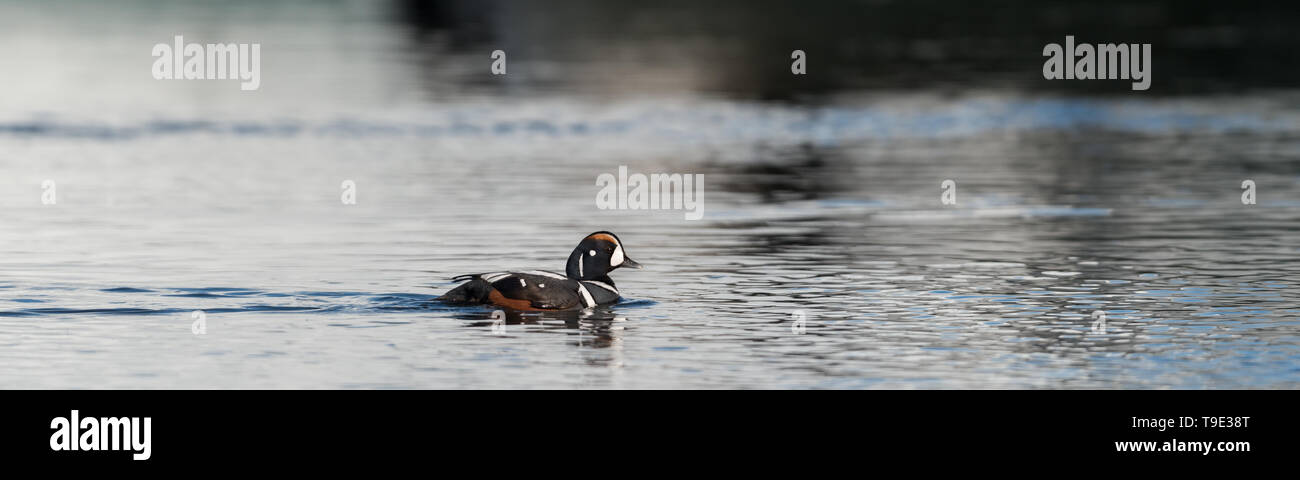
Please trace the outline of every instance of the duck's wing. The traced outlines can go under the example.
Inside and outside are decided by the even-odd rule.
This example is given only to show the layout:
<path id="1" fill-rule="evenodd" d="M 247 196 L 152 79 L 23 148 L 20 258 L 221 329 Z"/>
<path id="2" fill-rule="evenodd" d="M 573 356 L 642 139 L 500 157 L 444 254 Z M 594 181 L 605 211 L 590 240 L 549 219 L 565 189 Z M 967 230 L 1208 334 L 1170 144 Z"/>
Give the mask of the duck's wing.
<path id="1" fill-rule="evenodd" d="M 475 304 L 488 304 L 520 310 L 558 310 L 587 308 L 598 303 L 587 286 L 558 273 L 538 270 L 517 272 L 495 272 L 455 276 L 453 280 L 466 282 L 441 296 L 439 300 L 450 303 Z"/>
<path id="2" fill-rule="evenodd" d="M 585 308 L 595 304 L 589 293 L 584 295 L 586 288 L 574 280 L 548 272 L 511 272 L 507 275 L 494 278 L 490 284 L 492 290 L 487 295 L 490 304 L 521 310 L 556 310 Z"/>

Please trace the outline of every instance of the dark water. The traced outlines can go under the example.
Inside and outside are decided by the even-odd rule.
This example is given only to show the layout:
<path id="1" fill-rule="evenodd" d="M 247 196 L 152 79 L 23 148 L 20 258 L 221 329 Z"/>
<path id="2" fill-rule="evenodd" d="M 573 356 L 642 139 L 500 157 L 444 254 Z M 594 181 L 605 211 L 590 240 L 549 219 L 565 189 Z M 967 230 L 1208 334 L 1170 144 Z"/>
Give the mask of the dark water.
<path id="1" fill-rule="evenodd" d="M 688 61 L 692 50 L 643 39 L 606 60 L 560 62 L 549 77 L 543 60 L 523 60 L 498 84 L 484 84 L 490 43 L 504 34 L 523 44 L 530 29 L 501 28 L 502 14 L 484 13 L 490 34 L 431 21 L 393 22 L 406 7 L 348 2 L 231 9 L 189 3 L 165 9 L 140 1 L 135 9 L 79 4 L 80 14 L 2 3 L 4 64 L 26 64 L 26 75 L 8 76 L 0 124 L 0 386 L 19 388 L 1300 388 L 1300 97 L 1283 90 L 1173 96 L 1085 96 L 980 87 L 961 89 L 829 89 L 809 102 L 767 101 L 788 86 L 734 90 Z M 593 230 L 614 230 L 646 270 L 614 272 L 625 301 L 586 312 L 493 316 L 490 309 L 445 307 L 429 301 L 450 287 L 452 275 L 513 268 L 558 270 L 578 239 Z M 263 43 L 263 88 L 250 94 L 227 82 L 168 82 L 149 79 L 149 47 L 176 34 Z M 595 179 L 622 166 L 634 172 L 705 174 L 704 219 L 685 221 L 682 211 L 600 210 Z M 944 179 L 957 182 L 957 205 L 939 202 Z M 357 205 L 340 203 L 340 183 L 357 184 Z M 1242 205 L 1241 182 L 1257 184 L 1258 204 Z M 57 205 L 41 204 L 46 179 L 57 183 Z M 194 310 L 205 314 L 206 334 L 193 334 Z M 1105 314 L 1105 329 L 1094 331 L 1096 311 Z M 700 33 L 702 46 L 726 41 Z M 580 58 L 575 46 L 556 55 Z"/>

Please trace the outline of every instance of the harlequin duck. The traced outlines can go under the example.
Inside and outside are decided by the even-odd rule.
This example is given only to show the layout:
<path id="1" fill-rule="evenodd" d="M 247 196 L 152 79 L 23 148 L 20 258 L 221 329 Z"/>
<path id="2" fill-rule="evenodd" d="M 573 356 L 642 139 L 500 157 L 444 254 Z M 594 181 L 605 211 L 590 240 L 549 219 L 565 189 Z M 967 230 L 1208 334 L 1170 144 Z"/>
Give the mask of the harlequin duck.
<path id="1" fill-rule="evenodd" d="M 599 231 L 586 236 L 569 256 L 565 275 L 546 271 L 497 272 L 456 276 L 453 281 L 469 280 L 438 298 L 442 302 L 460 304 L 489 304 L 519 310 L 565 310 L 589 308 L 596 305 L 616 302 L 621 297 L 608 273 L 620 267 L 641 268 L 640 264 L 628 258 L 618 237 L 608 231 Z"/>

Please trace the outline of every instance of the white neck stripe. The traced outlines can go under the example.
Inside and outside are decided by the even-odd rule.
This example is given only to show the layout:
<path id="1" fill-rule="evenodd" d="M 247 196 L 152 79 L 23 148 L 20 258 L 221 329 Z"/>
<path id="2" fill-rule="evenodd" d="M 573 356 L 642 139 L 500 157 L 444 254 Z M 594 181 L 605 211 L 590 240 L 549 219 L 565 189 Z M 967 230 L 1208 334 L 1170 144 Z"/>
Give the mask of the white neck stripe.
<path id="1" fill-rule="evenodd" d="M 603 288 L 609 291 L 617 294 L 618 290 L 612 286 L 607 284 L 603 282 L 586 280 L 580 283 L 586 283 Z"/>
<path id="2" fill-rule="evenodd" d="M 596 305 L 596 303 L 590 294 L 585 287 L 582 282 L 578 282 L 578 292 L 581 296 L 584 304 L 584 308 L 589 308 Z"/>

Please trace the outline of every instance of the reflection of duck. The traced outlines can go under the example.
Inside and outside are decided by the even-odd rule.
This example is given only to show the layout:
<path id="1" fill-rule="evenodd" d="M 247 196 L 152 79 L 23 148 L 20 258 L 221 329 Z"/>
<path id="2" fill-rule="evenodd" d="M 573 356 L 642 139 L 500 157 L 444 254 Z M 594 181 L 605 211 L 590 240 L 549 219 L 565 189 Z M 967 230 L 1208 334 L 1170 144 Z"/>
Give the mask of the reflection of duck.
<path id="1" fill-rule="evenodd" d="M 568 260 L 565 275 L 546 271 L 498 272 L 457 276 L 453 280 L 469 280 L 437 299 L 447 303 L 468 304 L 489 304 L 519 310 L 558 310 L 581 309 L 616 302 L 620 295 L 608 273 L 620 267 L 641 268 L 641 265 L 627 257 L 619 239 L 611 232 L 601 231 L 586 236 L 573 251 Z"/>

